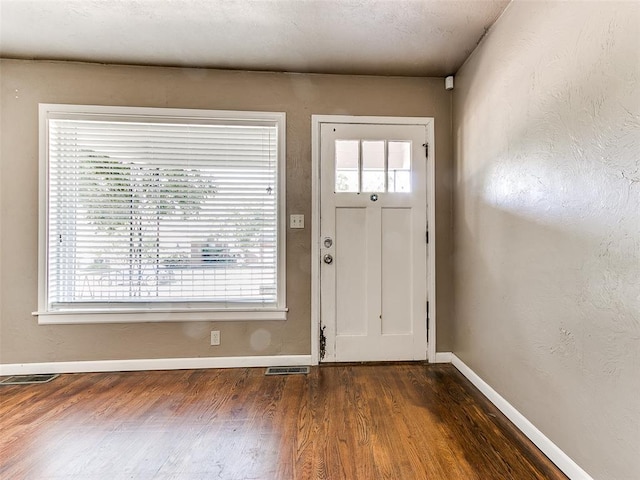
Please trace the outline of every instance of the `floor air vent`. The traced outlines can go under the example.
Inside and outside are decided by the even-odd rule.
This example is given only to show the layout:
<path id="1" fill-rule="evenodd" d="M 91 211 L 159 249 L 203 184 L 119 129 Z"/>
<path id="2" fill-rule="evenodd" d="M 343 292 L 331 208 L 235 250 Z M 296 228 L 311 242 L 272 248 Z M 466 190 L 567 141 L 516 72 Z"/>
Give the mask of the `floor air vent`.
<path id="1" fill-rule="evenodd" d="M 11 376 L 4 379 L 0 381 L 0 385 L 6 385 L 29 384 L 37 384 L 46 383 L 52 380 L 58 376 L 58 374 L 37 374 L 35 375 L 21 375 Z"/>
<path id="2" fill-rule="evenodd" d="M 268 367 L 266 370 L 265 375 L 291 375 L 300 374 L 304 375 L 309 374 L 310 367 L 306 366 L 300 367 Z"/>

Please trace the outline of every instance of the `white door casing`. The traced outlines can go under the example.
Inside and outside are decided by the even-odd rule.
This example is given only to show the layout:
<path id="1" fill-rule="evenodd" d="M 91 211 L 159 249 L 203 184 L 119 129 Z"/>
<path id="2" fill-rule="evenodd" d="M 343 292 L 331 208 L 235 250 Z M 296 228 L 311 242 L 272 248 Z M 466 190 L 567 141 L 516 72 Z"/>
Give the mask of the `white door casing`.
<path id="1" fill-rule="evenodd" d="M 314 210 L 313 214 L 314 276 L 312 341 L 318 341 L 320 317 L 326 342 L 323 361 L 421 360 L 427 358 L 427 299 L 433 295 L 433 263 L 427 261 L 427 198 L 432 182 L 426 157 L 427 146 L 433 143 L 432 119 L 399 118 L 327 117 L 314 116 Z M 312 345 L 313 359 L 319 359 L 318 345 Z M 435 356 L 435 343 L 429 344 L 430 360 Z M 435 330 L 431 305 L 431 334 Z M 324 263 L 325 255 L 332 262 Z"/>

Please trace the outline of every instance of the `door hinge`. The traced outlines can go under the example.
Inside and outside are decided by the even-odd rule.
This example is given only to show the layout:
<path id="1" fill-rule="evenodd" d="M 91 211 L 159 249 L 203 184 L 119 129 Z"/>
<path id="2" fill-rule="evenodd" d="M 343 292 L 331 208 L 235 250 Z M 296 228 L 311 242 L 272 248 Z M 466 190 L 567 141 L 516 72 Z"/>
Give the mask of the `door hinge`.
<path id="1" fill-rule="evenodd" d="M 424 142 L 423 147 L 425 147 L 425 155 L 428 160 L 429 156 L 429 144 Z"/>
<path id="2" fill-rule="evenodd" d="M 320 360 L 323 360 L 325 356 L 326 350 L 326 337 L 324 331 L 326 327 L 321 325 L 320 332 L 320 341 L 319 350 Z"/>
<path id="3" fill-rule="evenodd" d="M 426 242 L 428 245 L 429 241 L 429 232 L 427 229 L 426 234 Z"/>
<path id="4" fill-rule="evenodd" d="M 429 301 L 427 301 L 426 304 L 426 321 L 427 337 L 427 341 L 429 341 L 429 335 L 430 331 L 429 329 L 430 325 L 429 306 Z"/>

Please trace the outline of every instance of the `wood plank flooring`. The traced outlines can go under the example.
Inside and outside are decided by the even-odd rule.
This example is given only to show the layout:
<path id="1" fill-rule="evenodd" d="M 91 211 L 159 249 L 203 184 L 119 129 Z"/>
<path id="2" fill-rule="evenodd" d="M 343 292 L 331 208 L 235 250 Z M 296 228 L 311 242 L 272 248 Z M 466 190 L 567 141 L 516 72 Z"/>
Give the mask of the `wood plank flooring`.
<path id="1" fill-rule="evenodd" d="M 264 376 L 264 369 L 222 369 L 62 375 L 46 385 L 0 386 L 0 476 L 3 480 L 36 479 L 179 479 L 272 480 L 279 479 L 428 480 L 561 479 L 567 478 L 504 418 L 453 366 L 410 363 L 382 365 L 349 365 L 313 367 L 309 376 Z"/>

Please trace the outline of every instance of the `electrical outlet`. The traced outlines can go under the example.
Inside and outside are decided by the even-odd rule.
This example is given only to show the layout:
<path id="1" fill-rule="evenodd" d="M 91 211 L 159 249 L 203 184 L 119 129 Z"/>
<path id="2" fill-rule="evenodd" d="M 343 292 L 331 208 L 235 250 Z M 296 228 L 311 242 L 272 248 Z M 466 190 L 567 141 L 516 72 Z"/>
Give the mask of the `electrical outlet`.
<path id="1" fill-rule="evenodd" d="M 210 337 L 211 342 L 210 342 L 212 346 L 215 346 L 220 345 L 220 331 L 211 331 L 211 339 Z"/>

